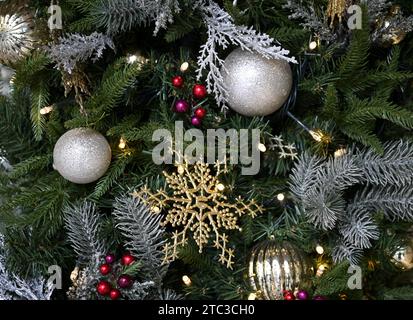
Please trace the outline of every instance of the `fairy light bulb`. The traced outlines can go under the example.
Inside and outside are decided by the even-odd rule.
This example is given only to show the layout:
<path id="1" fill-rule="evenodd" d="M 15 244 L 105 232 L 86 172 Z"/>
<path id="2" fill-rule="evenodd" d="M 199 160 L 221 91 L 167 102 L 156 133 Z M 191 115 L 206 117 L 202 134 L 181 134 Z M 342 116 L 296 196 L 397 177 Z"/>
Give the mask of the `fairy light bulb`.
<path id="1" fill-rule="evenodd" d="M 220 183 L 218 184 L 217 185 L 217 190 L 221 192 L 225 190 L 225 186 L 221 183 Z"/>
<path id="2" fill-rule="evenodd" d="M 189 64 L 188 62 L 184 62 L 180 67 L 180 71 L 182 72 L 186 72 L 189 68 Z"/>
<path id="3" fill-rule="evenodd" d="M 127 62 L 130 64 L 132 64 L 138 61 L 138 56 L 136 55 L 129 55 L 127 58 Z"/>
<path id="4" fill-rule="evenodd" d="M 322 133 L 319 131 L 310 130 L 310 132 L 309 132 L 313 139 L 318 142 L 321 142 L 323 137 Z"/>
<path id="5" fill-rule="evenodd" d="M 318 254 L 321 255 L 324 253 L 324 249 L 321 245 L 317 245 L 315 249 Z"/>
<path id="6" fill-rule="evenodd" d="M 348 151 L 344 148 L 339 148 L 341 149 L 337 149 L 334 153 L 334 157 L 337 158 L 344 156 L 347 152 Z"/>
<path id="7" fill-rule="evenodd" d="M 187 286 L 189 286 L 193 283 L 192 282 L 189 276 L 185 275 L 182 277 L 182 279 L 183 283 Z"/>
<path id="8" fill-rule="evenodd" d="M 41 115 L 45 115 L 53 111 L 54 107 L 53 109 L 53 106 L 46 106 L 48 107 L 44 107 L 40 109 L 40 113 Z"/>
<path id="9" fill-rule="evenodd" d="M 277 200 L 281 202 L 285 200 L 285 195 L 283 193 L 279 193 L 277 196 Z"/>
<path id="10" fill-rule="evenodd" d="M 123 138 L 121 138 L 118 146 L 120 147 L 118 148 L 122 150 L 126 148 L 126 140 Z"/>
<path id="11" fill-rule="evenodd" d="M 309 130 L 309 133 L 315 141 L 320 142 L 327 144 L 331 143 L 332 139 L 329 135 L 325 133 L 320 129 L 312 129 L 314 130 Z"/>
<path id="12" fill-rule="evenodd" d="M 256 293 L 253 292 L 249 294 L 248 299 L 249 300 L 256 300 Z"/>
<path id="13" fill-rule="evenodd" d="M 317 272 L 316 270 L 316 275 L 317 277 L 321 277 L 327 268 L 327 265 L 323 264 L 320 264 L 318 267 Z"/>
<path id="14" fill-rule="evenodd" d="M 260 152 L 264 152 L 263 153 L 267 151 L 267 149 L 265 145 L 261 143 L 259 144 L 258 145 L 258 149 Z"/>
<path id="15" fill-rule="evenodd" d="M 313 51 L 314 50 L 318 47 L 318 45 L 316 41 L 311 41 L 309 44 L 309 49 Z"/>

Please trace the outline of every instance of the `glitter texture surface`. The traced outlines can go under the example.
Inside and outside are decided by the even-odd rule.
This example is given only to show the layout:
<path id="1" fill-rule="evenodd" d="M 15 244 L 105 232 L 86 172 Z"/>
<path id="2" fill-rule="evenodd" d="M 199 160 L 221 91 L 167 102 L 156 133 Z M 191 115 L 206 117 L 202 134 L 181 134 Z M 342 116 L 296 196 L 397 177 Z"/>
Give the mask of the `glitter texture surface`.
<path id="1" fill-rule="evenodd" d="M 242 50 L 238 48 L 231 53 L 225 61 L 223 73 L 225 87 L 228 92 L 228 103 L 233 110 L 244 116 L 265 116 L 273 113 L 279 109 L 286 101 L 291 91 L 293 78 L 291 69 L 288 63 L 284 60 L 267 59 L 259 54 Z"/>
<path id="2" fill-rule="evenodd" d="M 58 141 L 55 146 L 53 155 L 54 159 L 54 168 L 66 179 L 74 183 L 81 184 L 85 184 L 93 182 L 97 180 L 105 174 L 111 162 L 111 149 L 105 137 L 98 132 L 88 128 L 78 128 L 69 131 L 62 136 Z"/>

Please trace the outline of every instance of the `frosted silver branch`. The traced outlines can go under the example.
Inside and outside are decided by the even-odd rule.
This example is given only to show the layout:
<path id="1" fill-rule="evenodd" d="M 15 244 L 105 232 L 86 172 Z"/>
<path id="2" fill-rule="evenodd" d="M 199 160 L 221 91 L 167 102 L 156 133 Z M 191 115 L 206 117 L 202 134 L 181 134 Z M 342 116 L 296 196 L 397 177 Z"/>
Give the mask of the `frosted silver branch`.
<path id="1" fill-rule="evenodd" d="M 99 215 L 94 204 L 86 201 L 78 205 L 69 206 L 64 209 L 65 226 L 68 231 L 68 236 L 74 250 L 78 256 L 79 263 L 92 266 L 97 270 L 100 263 L 106 252 L 105 247 L 99 236 L 101 225 Z"/>
<path id="2" fill-rule="evenodd" d="M 12 166 L 8 160 L 6 156 L 6 152 L 4 151 L 0 148 L 0 170 L 8 171 L 12 171 L 13 167 Z"/>
<path id="3" fill-rule="evenodd" d="M 325 163 L 322 159 L 316 156 L 311 156 L 305 153 L 300 159 L 293 170 L 290 179 L 290 190 L 300 202 L 304 213 L 307 217 L 309 222 L 313 223 L 315 226 L 324 230 L 329 230 L 334 228 L 338 220 L 345 214 L 346 204 L 341 193 L 347 188 L 356 184 L 362 180 L 362 171 L 356 166 L 356 158 L 349 154 L 336 159 L 330 159 Z"/>
<path id="4" fill-rule="evenodd" d="M 355 245 L 349 244 L 343 240 L 337 242 L 337 244 L 334 248 L 332 253 L 332 257 L 334 262 L 337 263 L 347 260 L 352 265 L 358 265 L 361 260 L 363 256 L 363 250 L 354 246 Z"/>
<path id="5" fill-rule="evenodd" d="M 368 12 L 370 19 L 374 19 L 375 20 L 381 17 L 383 13 L 384 12 L 388 10 L 391 6 L 392 5 L 390 1 L 388 0 L 369 0 L 367 1 L 363 1 L 363 3 L 367 4 L 368 8 Z"/>
<path id="6" fill-rule="evenodd" d="M 292 20 L 301 20 L 300 24 L 304 29 L 309 30 L 315 32 L 320 39 L 321 40 L 329 42 L 336 40 L 337 36 L 332 30 L 329 26 L 327 22 L 325 17 L 320 17 L 313 6 L 304 6 L 300 0 L 288 0 L 284 6 L 283 4 L 283 8 L 289 9 L 292 13 L 287 17 Z"/>
<path id="7" fill-rule="evenodd" d="M 183 296 L 179 294 L 178 295 L 175 291 L 168 289 L 164 289 L 166 290 L 162 290 L 159 294 L 159 300 L 164 300 L 168 301 L 173 300 L 182 300 L 183 298 Z"/>
<path id="8" fill-rule="evenodd" d="M 413 145 L 411 142 L 401 140 L 397 142 L 389 142 L 384 144 L 384 154 L 382 155 L 378 154 L 371 149 L 365 149 L 358 158 L 359 165 L 365 173 L 365 178 L 368 183 L 381 186 L 392 185 L 400 186 L 402 185 L 413 184 Z"/>
<path id="9" fill-rule="evenodd" d="M 24 279 L 21 277 L 7 271 L 5 266 L 7 251 L 4 245 L 4 236 L 0 234 L 0 300 L 50 300 L 53 290 L 52 284 L 48 283 L 47 279 L 39 276 L 39 277 L 28 279 Z"/>
<path id="10" fill-rule="evenodd" d="M 109 47 L 114 50 L 115 48 L 114 44 L 111 38 L 103 34 L 95 32 L 90 35 L 73 34 L 67 35 L 69 36 L 59 38 L 59 42 L 50 46 L 45 49 L 51 59 L 56 65 L 57 68 L 64 70 L 70 74 L 72 73 L 75 67 L 78 62 L 86 62 L 90 57 L 94 63 L 101 58 L 106 47 Z"/>
<path id="11" fill-rule="evenodd" d="M 361 0 L 359 1 L 355 1 L 355 4 L 365 4 L 367 7 L 370 24 L 376 26 L 371 35 L 371 40 L 374 42 L 380 42 L 389 35 L 396 34 L 413 32 L 413 16 L 405 17 L 400 9 L 390 15 L 389 14 L 389 9 L 392 5 L 392 2 L 387 0 Z M 304 5 L 302 0 L 286 0 L 286 3 L 283 7 L 290 10 L 292 12 L 289 18 L 302 20 L 300 24 L 306 29 L 315 33 L 320 39 L 331 43 L 337 39 L 337 34 L 329 27 L 324 8 L 320 8 L 320 13 L 317 13 L 313 5 Z M 382 17 L 386 17 L 385 21 L 382 21 Z M 381 25 L 377 26 L 378 21 Z"/>
<path id="12" fill-rule="evenodd" d="M 372 247 L 372 240 L 377 240 L 379 237 L 379 233 L 378 226 L 374 222 L 369 212 L 368 208 L 359 207 L 356 201 L 354 204 L 350 205 L 347 211 L 347 214 L 342 223 L 339 227 L 339 232 L 343 237 L 346 242 L 354 245 L 355 247 L 363 249 L 370 248 Z"/>
<path id="13" fill-rule="evenodd" d="M 280 46 L 270 37 L 266 34 L 258 32 L 251 27 L 241 26 L 235 25 L 232 17 L 216 3 L 211 0 L 198 0 L 195 4 L 195 9 L 200 10 L 205 24 L 207 28 L 207 41 L 201 48 L 198 62 L 197 79 L 199 80 L 204 77 L 204 72 L 207 71 L 206 81 L 208 92 L 214 94 L 217 104 L 221 107 L 224 112 L 227 108 L 227 101 L 228 93 L 223 83 L 222 69 L 224 68 L 224 61 L 219 57 L 218 50 L 220 48 L 225 50 L 231 45 L 243 48 L 243 50 L 254 51 L 269 59 L 281 59 L 295 63 L 297 62 L 294 57 L 289 57 L 289 51 L 284 49 Z"/>
<path id="14" fill-rule="evenodd" d="M 134 27 L 140 25 L 146 25 L 150 23 L 155 23 L 154 36 L 158 33 L 160 29 L 165 29 L 168 23 L 173 23 L 174 19 L 174 14 L 180 13 L 179 0 L 173 0 L 103 0 L 92 5 L 91 12 L 95 15 L 97 15 L 100 26 L 106 28 L 108 34 L 115 34 L 131 30 Z"/>
<path id="15" fill-rule="evenodd" d="M 374 213 L 382 212 L 389 221 L 413 221 L 413 146 L 409 141 L 401 141 L 387 142 L 384 146 L 384 153 L 380 155 L 369 149 L 358 150 L 350 148 L 349 152 L 342 157 L 325 159 L 305 153 L 301 155 L 292 172 L 289 181 L 290 189 L 302 213 L 307 217 L 307 221 L 316 227 L 325 230 L 336 230 L 341 240 L 332 255 L 337 262 L 346 259 L 353 263 L 361 257 L 363 249 L 372 247 L 372 241 L 379 239 L 379 229 L 373 218 Z M 346 189 L 357 184 L 359 189 L 353 198 L 346 202 L 343 194 Z"/>
<path id="16" fill-rule="evenodd" d="M 148 295 L 150 290 L 154 287 L 155 287 L 155 283 L 152 281 L 147 281 L 142 283 L 136 282 L 133 285 L 130 289 L 123 292 L 124 295 L 128 297 L 128 299 L 133 300 L 141 300 L 145 299 Z"/>
<path id="17" fill-rule="evenodd" d="M 383 212 L 386 218 L 391 221 L 413 221 L 413 189 L 411 185 L 401 187 L 390 186 L 384 187 L 373 187 L 371 188 L 367 187 L 363 190 L 357 193 L 354 199 L 354 206 L 368 210 L 371 212 Z"/>
<path id="18" fill-rule="evenodd" d="M 162 265 L 164 255 L 163 248 L 164 242 L 163 238 L 165 229 L 161 227 L 161 222 L 162 216 L 151 213 L 147 206 L 141 203 L 139 199 L 129 196 L 117 198 L 116 200 L 113 213 L 117 222 L 117 227 L 122 233 L 127 240 L 126 245 L 127 249 L 135 256 L 142 265 L 142 270 L 148 275 L 147 278 L 155 281 L 157 285 L 160 285 L 168 267 L 167 265 Z"/>

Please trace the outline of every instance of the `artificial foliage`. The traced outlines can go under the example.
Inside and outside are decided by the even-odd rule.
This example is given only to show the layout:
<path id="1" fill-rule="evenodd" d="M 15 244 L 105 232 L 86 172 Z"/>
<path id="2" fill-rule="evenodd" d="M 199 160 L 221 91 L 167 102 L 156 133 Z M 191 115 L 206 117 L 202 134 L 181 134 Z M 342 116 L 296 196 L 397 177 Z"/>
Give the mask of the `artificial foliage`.
<path id="1" fill-rule="evenodd" d="M 312 263 L 314 273 L 305 285 L 298 283 L 296 290 L 279 297 L 288 300 L 296 296 L 318 299 L 413 299 L 413 271 L 400 268 L 394 261 L 394 254 L 411 245 L 413 213 L 413 59 L 413 6 L 411 0 L 248 0 L 60 0 L 63 28 L 49 30 L 49 0 L 0 0 L 0 299 L 129 299 L 231 299 L 264 298 L 248 280 L 248 262 L 254 247 L 267 241 L 292 244 Z M 238 48 L 290 63 L 294 78 L 292 91 L 281 109 L 266 117 L 245 117 L 228 108 L 229 89 L 224 86 L 225 58 Z M 258 137 L 235 144 L 231 136 L 211 148 L 227 160 L 241 147 L 258 156 L 259 173 L 244 176 L 242 163 L 206 163 L 206 157 L 194 163 L 155 163 L 152 156 L 159 142 L 152 138 L 157 129 L 174 133 L 179 122 L 184 132 L 207 136 L 210 129 L 250 136 L 259 129 Z M 67 181 L 53 168 L 55 144 L 64 133 L 77 128 L 91 128 L 106 137 L 112 151 L 111 164 L 102 178 L 83 186 Z M 55 288 L 48 280 L 50 265 L 62 269 L 62 289 Z M 361 28 L 349 28 L 352 17 L 347 10 L 352 4 L 361 6 Z M 355 266 L 361 268 L 361 285 L 350 289 L 348 269 Z M 172 137 L 171 146 L 191 146 L 191 142 Z M 180 100 L 188 103 L 180 113 L 174 108 Z M 135 259 L 131 266 L 122 264 L 125 255 Z M 118 288 L 118 278 L 122 277 L 127 288 Z M 259 96 L 250 98 L 252 105 L 261 103 Z M 29 28 L 15 29 L 18 20 Z M 116 291 L 107 296 L 109 285 Z"/>

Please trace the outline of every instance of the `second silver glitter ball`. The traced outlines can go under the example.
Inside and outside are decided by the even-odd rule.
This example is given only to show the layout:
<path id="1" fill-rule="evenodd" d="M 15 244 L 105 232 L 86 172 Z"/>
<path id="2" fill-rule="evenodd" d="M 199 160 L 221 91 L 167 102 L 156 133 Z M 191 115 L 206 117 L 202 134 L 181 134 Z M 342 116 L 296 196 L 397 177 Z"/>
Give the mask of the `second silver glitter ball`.
<path id="1" fill-rule="evenodd" d="M 266 116 L 271 114 L 281 108 L 288 98 L 292 88 L 293 79 L 291 67 L 287 61 L 283 60 L 268 59 L 257 53 L 244 50 L 238 48 L 231 53 L 226 59 L 224 64 L 223 75 L 224 85 L 228 92 L 228 103 L 231 108 L 238 113 L 245 116 Z"/>

